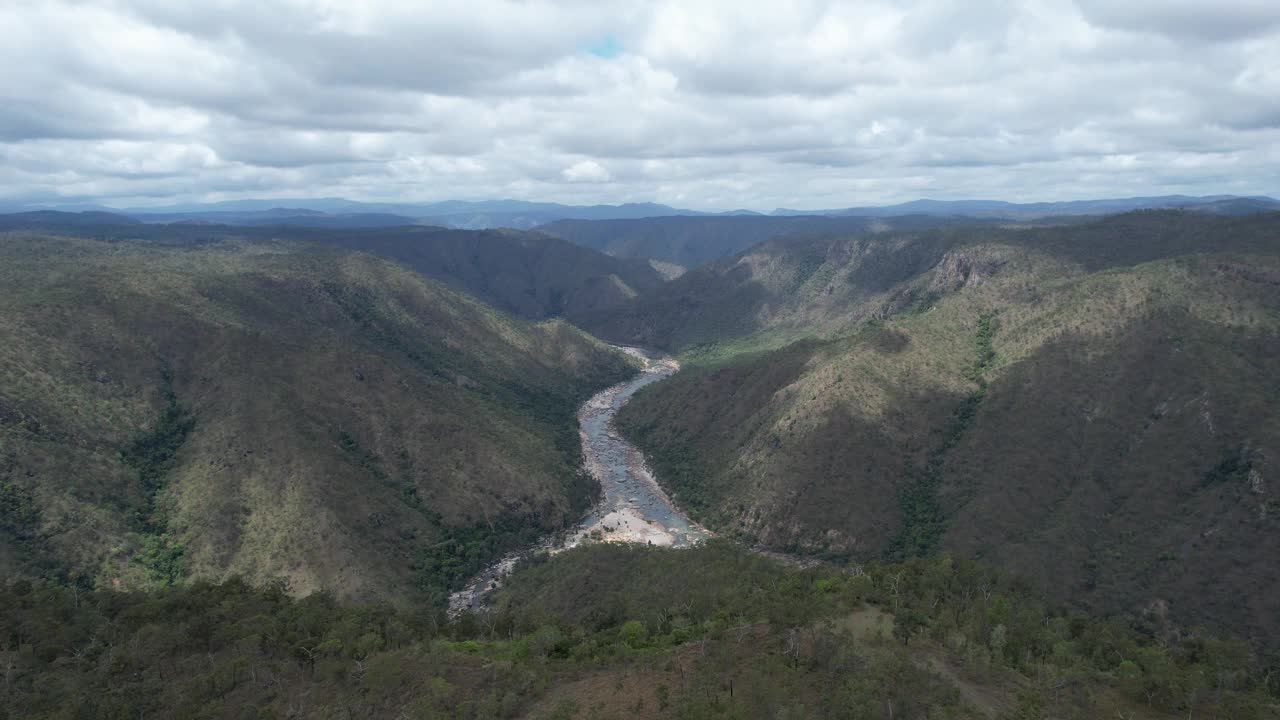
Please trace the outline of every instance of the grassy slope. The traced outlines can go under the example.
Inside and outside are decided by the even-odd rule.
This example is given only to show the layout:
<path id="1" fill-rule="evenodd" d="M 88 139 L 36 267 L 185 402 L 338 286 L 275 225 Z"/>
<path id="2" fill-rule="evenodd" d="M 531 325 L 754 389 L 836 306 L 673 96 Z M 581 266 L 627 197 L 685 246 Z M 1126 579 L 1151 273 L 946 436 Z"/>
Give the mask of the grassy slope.
<path id="1" fill-rule="evenodd" d="M 1008 232 L 954 239 L 927 271 L 885 291 L 834 290 L 868 299 L 824 314 L 819 329 L 847 326 L 837 339 L 800 342 L 769 353 L 711 357 L 690 353 L 694 368 L 637 396 L 618 418 L 622 427 L 649 451 L 663 481 L 713 526 L 741 531 L 770 545 L 844 556 L 901 556 L 950 547 L 1017 569 L 1050 593 L 1112 611 L 1164 605 L 1181 622 L 1213 621 L 1272 643 L 1280 638 L 1280 576 L 1269 559 L 1280 551 L 1280 507 L 1269 479 L 1279 452 L 1280 265 L 1276 218 L 1224 221 L 1157 213 L 1129 216 L 1079 228 Z M 775 315 L 785 323 L 810 314 L 802 299 Z M 987 318 L 992 355 L 980 363 L 979 327 Z M 736 349 L 778 338 L 758 331 L 728 344 Z"/>
<path id="2" fill-rule="evenodd" d="M 193 250 L 10 234 L 0 240 L 0 445 L 0 499 L 7 508 L 0 561 L 32 571 L 64 570 L 99 585 L 128 588 L 168 583 L 186 574 L 217 577 L 237 572 L 257 582 L 283 575 L 299 593 L 325 588 L 345 597 L 402 596 L 415 589 L 433 592 L 518 537 L 566 521 L 587 502 L 587 486 L 578 477 L 573 411 L 584 394 L 633 372 L 628 361 L 558 320 L 534 325 L 510 318 L 406 269 L 375 257 L 282 244 L 216 244 Z"/>

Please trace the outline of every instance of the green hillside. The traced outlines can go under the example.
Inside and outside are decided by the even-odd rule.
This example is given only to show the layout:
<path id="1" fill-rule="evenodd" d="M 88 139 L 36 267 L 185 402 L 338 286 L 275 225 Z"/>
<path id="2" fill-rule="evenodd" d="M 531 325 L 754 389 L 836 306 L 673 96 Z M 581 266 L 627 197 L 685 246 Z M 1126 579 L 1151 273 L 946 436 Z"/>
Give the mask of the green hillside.
<path id="1" fill-rule="evenodd" d="M 200 222 L 145 225 L 123 215 L 46 212 L 0 215 L 0 231 L 19 231 L 97 239 L 138 241 L 167 246 L 185 246 L 232 241 L 263 242 L 294 241 L 321 244 L 383 255 L 504 311 L 533 321 L 555 317 L 577 318 L 629 300 L 636 295 L 662 285 L 666 279 L 645 260 L 612 257 L 539 232 L 454 230 L 427 226 L 332 228 L 289 225 L 267 226 L 235 226 Z"/>
<path id="2" fill-rule="evenodd" d="M 293 600 L 277 586 L 255 589 L 238 580 L 165 589 L 151 593 L 86 592 L 23 582 L 0 588 L 0 635 L 6 674 L 0 690 L 0 718 L 351 718 L 527 718 L 569 720 L 600 718 L 827 718 L 843 720 L 894 718 L 1076 719 L 1275 718 L 1280 710 L 1275 671 L 1242 644 L 1201 632 L 1177 634 L 1154 623 L 1142 629 L 1057 609 L 1011 578 L 951 557 L 848 569 L 790 569 L 722 541 L 675 552 L 632 546 L 584 546 L 515 574 L 496 611 L 447 623 L 437 615 L 384 604 L 340 604 L 323 594 Z"/>
<path id="3" fill-rule="evenodd" d="M 469 231 L 434 228 L 400 228 L 342 233 L 319 232 L 302 237 L 394 258 L 428 277 L 435 278 L 503 310 L 531 320 L 562 316 L 572 321 L 628 301 L 640 293 L 656 289 L 666 281 L 646 260 L 611 257 L 541 233 L 504 230 Z"/>
<path id="4" fill-rule="evenodd" d="M 621 258 L 646 258 L 676 265 L 686 271 L 723 257 L 734 255 L 761 242 L 781 235 L 817 231 L 836 226 L 848 232 L 864 232 L 877 221 L 861 218 L 739 216 L 672 216 L 651 218 L 600 220 L 559 220 L 540 227 L 541 231 L 557 236 L 578 245 Z"/>
<path id="5" fill-rule="evenodd" d="M 502 550 L 577 517 L 590 501 L 591 483 L 580 475 L 574 408 L 590 392 L 633 373 L 630 361 L 558 320 L 532 324 L 501 314 L 406 268 L 372 256 L 291 243 L 213 242 L 196 247 L 56 238 L 18 233 L 0 240 L 0 501 L 0 568 L 7 574 L 60 576 L 85 587 L 135 589 L 238 574 L 257 584 L 283 577 L 299 595 L 323 589 L 343 598 L 416 597 L 432 601 Z"/>
<path id="6" fill-rule="evenodd" d="M 217 229 L 83 228 L 80 239 L 17 231 L 0 242 L 0 626 L 0 717 L 634 718 L 1260 718 L 1279 718 L 1280 504 L 1271 485 L 1280 439 L 1280 217 L 1216 218 L 1180 213 L 1140 213 L 1069 227 L 1009 228 L 963 225 L 874 234 L 777 238 L 629 298 L 579 295 L 556 310 L 607 336 L 677 351 L 686 369 L 638 394 L 617 418 L 682 506 L 727 537 L 690 550 L 592 545 L 523 563 L 482 614 L 446 618 L 441 598 L 492 559 L 580 516 L 595 488 L 581 473 L 574 409 L 590 393 L 635 372 L 629 360 L 561 320 L 531 322 L 500 312 L 425 275 L 492 297 L 502 289 L 481 283 L 513 236 L 468 234 L 422 249 L 402 239 L 357 244 L 404 262 L 337 247 L 342 233 L 287 240 Z M 556 275 L 552 262 L 524 279 L 532 289 L 595 271 Z M 535 289 L 530 316 L 554 296 Z"/>
<path id="7" fill-rule="evenodd" d="M 1071 228 L 929 232 L 891 236 L 877 241 L 820 239 L 761 245 L 711 273 L 729 295 L 756 292 L 760 303 L 748 307 L 710 292 L 688 311 L 703 331 L 669 336 L 667 347 L 683 348 L 691 369 L 643 392 L 618 416 L 621 427 L 648 451 L 661 481 L 712 526 L 773 547 L 840 558 L 904 558 L 949 549 L 1016 571 L 1048 594 L 1109 613 L 1156 609 L 1180 623 L 1215 623 L 1274 647 L 1280 640 L 1280 502 L 1271 483 L 1280 440 L 1280 216 L 1227 220 L 1176 213 L 1141 213 Z M 805 332 L 817 337 L 785 344 Z"/>
<path id="8" fill-rule="evenodd" d="M 601 220 L 561 220 L 541 226 L 539 230 L 618 258 L 646 258 L 685 270 L 693 269 L 725 257 L 735 255 L 766 240 L 791 235 L 847 235 L 950 225 L 955 226 L 978 225 L 980 221 L 949 217 L 912 216 L 883 217 L 769 216 L 743 215 L 739 216 L 680 216 Z"/>
<path id="9" fill-rule="evenodd" d="M 1191 253 L 1274 248 L 1276 215 L 1223 219 L 1190 212 L 1147 211 L 1084 224 L 1019 228 L 963 223 L 871 234 L 827 233 L 786 236 L 768 240 L 734 256 L 708 264 L 626 304 L 592 313 L 581 324 L 599 337 L 697 355 L 732 355 L 741 350 L 773 347 L 803 337 L 834 337 L 848 334 L 861 321 L 925 309 L 946 294 L 979 282 L 1000 268 L 1007 258 L 952 251 L 990 243 L 1039 250 L 1045 272 L 1081 273 Z"/>

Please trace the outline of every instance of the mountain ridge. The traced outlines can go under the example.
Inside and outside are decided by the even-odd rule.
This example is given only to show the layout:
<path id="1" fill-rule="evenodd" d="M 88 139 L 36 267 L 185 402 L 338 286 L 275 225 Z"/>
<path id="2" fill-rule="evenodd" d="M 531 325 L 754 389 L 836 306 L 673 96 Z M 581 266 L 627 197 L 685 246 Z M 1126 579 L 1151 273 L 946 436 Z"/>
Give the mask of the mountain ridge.
<path id="1" fill-rule="evenodd" d="M 1013 219 L 1041 217 L 1056 215 L 1091 215 L 1119 213 L 1142 209 L 1160 209 L 1210 207 L 1228 201 L 1256 201 L 1260 212 L 1280 210 L 1280 200 L 1267 196 L 1211 195 L 1207 196 L 1166 195 L 1085 200 L 1019 203 L 995 200 L 937 200 L 924 198 L 888 206 L 867 206 L 808 211 L 780 208 L 773 211 L 772 215 L 886 216 L 908 214 L 954 215 Z"/>
<path id="2" fill-rule="evenodd" d="M 1014 570 L 1051 595 L 1105 612 L 1132 612 L 1157 602 L 1181 623 L 1212 622 L 1271 646 L 1280 639 L 1277 572 L 1261 558 L 1280 551 L 1276 495 L 1267 483 L 1280 449 L 1274 406 L 1280 374 L 1280 215 L 1222 218 L 1172 211 L 1146 211 L 1077 226 L 1026 230 L 978 229 L 889 234 L 872 238 L 790 238 L 765 242 L 731 261 L 674 280 L 646 314 L 632 316 L 615 340 L 647 341 L 680 353 L 687 369 L 638 395 L 618 415 L 618 427 L 645 451 L 668 490 L 710 527 L 777 548 L 846 559 L 893 558 L 951 550 Z"/>
<path id="3" fill-rule="evenodd" d="M 467 231 L 420 225 L 348 228 L 267 225 L 230 225 L 195 223 L 149 224 L 115 215 L 102 222 L 98 214 L 43 212 L 34 214 L 0 215 L 0 229 L 50 232 L 111 241 L 141 241 L 168 246 L 191 246 L 230 240 L 266 243 L 289 240 L 374 252 L 406 264 L 426 276 L 440 280 L 499 309 L 527 319 L 543 319 L 562 315 L 576 318 L 621 302 L 664 283 L 664 277 L 647 261 L 608 256 L 543 233 L 508 230 Z"/>
<path id="4" fill-rule="evenodd" d="M 1280 201 L 1268 196 L 1219 195 L 1203 196 L 1172 195 L 1051 202 L 1018 203 L 996 200 L 943 200 L 919 199 L 896 204 L 811 210 L 777 208 L 767 213 L 743 209 L 722 211 L 685 209 L 652 202 L 582 205 L 505 199 L 501 200 L 414 202 L 367 202 L 336 198 L 270 198 L 118 208 L 89 203 L 61 206 L 24 206 L 7 208 L 4 212 L 20 212 L 72 210 L 113 213 L 148 222 L 199 220 L 263 224 L 274 221 L 300 225 L 305 216 L 321 212 L 339 226 L 356 227 L 352 220 L 363 216 L 374 226 L 386 226 L 403 217 L 405 224 L 434 224 L 461 229 L 485 229 L 497 227 L 529 229 L 563 220 L 614 220 L 659 217 L 723 217 L 746 216 L 769 217 L 824 216 L 888 217 L 906 215 L 954 216 L 1014 220 L 1026 220 L 1060 215 L 1065 216 L 1112 214 L 1140 209 L 1197 208 L 1205 212 L 1236 214 L 1280 210 Z M 282 215 L 281 209 L 294 209 L 292 215 Z"/>
<path id="5" fill-rule="evenodd" d="M 6 291 L 0 305 L 0 468 L 0 561 L 6 573 L 51 574 L 88 587 L 156 588 L 193 578 L 247 577 L 258 585 L 283 576 L 299 594 L 325 590 L 343 598 L 415 599 L 431 604 L 497 555 L 577 518 L 591 502 L 591 486 L 580 474 L 574 414 L 585 395 L 634 373 L 634 362 L 559 320 L 532 323 L 501 312 L 381 256 L 308 243 L 223 241 L 177 246 L 12 233 L 0 236 L 0 272 Z"/>

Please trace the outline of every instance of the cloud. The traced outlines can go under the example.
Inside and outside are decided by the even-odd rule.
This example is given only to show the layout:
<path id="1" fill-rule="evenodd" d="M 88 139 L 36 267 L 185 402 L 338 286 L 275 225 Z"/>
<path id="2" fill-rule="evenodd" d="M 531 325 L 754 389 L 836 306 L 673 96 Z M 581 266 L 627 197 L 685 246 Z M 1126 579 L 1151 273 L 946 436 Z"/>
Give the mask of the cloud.
<path id="1" fill-rule="evenodd" d="M 1197 0 L 1151 0 L 1139 3 L 1115 2 L 1111 0 L 1081 0 L 1080 6 L 1089 21 L 1100 26 L 1116 28 L 1132 32 L 1164 35 L 1174 39 L 1207 42 L 1225 42 L 1251 36 L 1265 35 L 1280 25 L 1280 5 L 1270 0 L 1225 0 L 1208 4 Z"/>
<path id="2" fill-rule="evenodd" d="M 836 207 L 935 196 L 1029 200 L 1157 193 L 1280 193 L 1274 169 L 1280 161 L 1280 7 L 1266 0 L 1136 0 L 1124 4 L 1089 0 L 738 3 L 727 0 L 468 0 L 464 13 L 452 2 L 261 0 L 177 3 L 166 0 L 9 0 L 0 11 L 0 201 L 19 202 L 99 201 L 119 205 L 259 196 L 345 196 L 373 200 L 515 197 L 581 203 L 655 201 L 700 208 Z"/>
<path id="3" fill-rule="evenodd" d="M 567 182 L 590 182 L 594 183 L 607 182 L 611 179 L 610 173 L 601 165 L 597 162 L 592 160 L 583 160 L 568 167 L 561 173 Z"/>

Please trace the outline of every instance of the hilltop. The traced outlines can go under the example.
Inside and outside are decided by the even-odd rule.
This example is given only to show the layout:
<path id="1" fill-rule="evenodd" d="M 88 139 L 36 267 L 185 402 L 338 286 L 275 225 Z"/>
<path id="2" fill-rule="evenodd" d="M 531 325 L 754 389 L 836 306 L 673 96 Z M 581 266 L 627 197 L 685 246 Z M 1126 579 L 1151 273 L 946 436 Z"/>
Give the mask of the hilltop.
<path id="1" fill-rule="evenodd" d="M 435 228 L 403 228 L 345 233 L 315 232 L 302 238 L 377 254 L 397 260 L 426 276 L 439 279 L 498 308 L 530 320 L 561 316 L 572 321 L 626 302 L 641 293 L 659 288 L 666 281 L 647 260 L 611 257 L 541 233 L 494 230 L 470 231 Z"/>
<path id="2" fill-rule="evenodd" d="M 176 248 L 226 241 L 265 241 L 294 240 L 375 253 L 401 262 L 428 277 L 438 279 L 497 308 L 530 320 L 564 316 L 576 318 L 625 301 L 641 292 L 662 285 L 665 279 L 648 261 L 611 257 L 541 233 L 504 230 L 470 231 L 398 224 L 386 226 L 342 228 L 319 220 L 312 226 L 258 224 L 241 226 L 212 223 L 188 223 L 144 224 L 127 217 L 97 213 L 40 212 L 0 215 L 0 230 L 23 230 L 115 241 L 139 241 Z"/>
<path id="3" fill-rule="evenodd" d="M 974 224 L 978 221 L 918 215 L 886 218 L 805 216 L 781 217 L 736 215 L 707 217 L 665 217 L 619 220 L 562 220 L 542 226 L 538 229 L 584 247 L 622 258 L 648 258 L 668 264 L 680 273 L 722 258 L 735 255 L 765 240 L 788 235 L 840 234 L 869 233 L 949 224 L 953 225 Z"/>
<path id="4" fill-rule="evenodd" d="M 598 336 L 687 354 L 737 346 L 770 345 L 806 337 L 826 337 L 848 331 L 860 321 L 927 307 L 939 298 L 970 283 L 979 283 L 991 268 L 948 256 L 957 247 L 988 242 L 1019 244 L 1070 261 L 1070 273 L 1133 265 L 1164 257 L 1234 250 L 1271 252 L 1276 214 L 1229 218 L 1180 211 L 1146 211 L 1082 223 L 1019 227 L 979 223 L 946 223 L 892 232 L 792 234 L 767 240 L 733 256 L 709 263 L 664 285 L 660 291 L 640 295 L 630 302 L 589 315 L 581 324 Z"/>
<path id="5" fill-rule="evenodd" d="M 774 210 L 774 215 L 887 216 L 917 214 L 995 218 L 1011 220 L 1058 216 L 1099 215 L 1115 214 L 1147 209 L 1179 209 L 1226 215 L 1239 215 L 1280 210 L 1280 201 L 1266 196 L 1245 197 L 1230 195 L 1196 196 L 1167 195 L 1163 196 L 1044 202 L 1021 203 L 993 200 L 944 200 L 922 199 L 888 206 L 862 207 L 808 211 L 781 209 Z"/>
<path id="6" fill-rule="evenodd" d="M 1144 209 L 1185 209 L 1214 214 L 1239 215 L 1280 210 L 1280 201 L 1266 196 L 1213 195 L 1209 196 L 1166 195 L 1160 196 L 1021 203 L 984 199 L 949 200 L 921 199 L 893 204 L 807 210 L 780 208 L 767 212 L 747 210 L 694 210 L 652 202 L 582 205 L 509 199 L 421 202 L 359 201 L 336 197 L 309 198 L 301 197 L 262 198 L 117 208 L 96 204 L 0 206 L 0 212 L 18 213 L 60 211 L 83 211 L 114 214 L 149 223 L 193 222 L 242 225 L 290 225 L 350 228 L 421 224 L 473 230 L 497 228 L 530 229 L 566 220 L 603 221 L 685 217 L 787 217 L 810 216 L 881 218 L 914 216 L 961 217 L 1022 221 L 1053 217 L 1098 216 Z"/>

